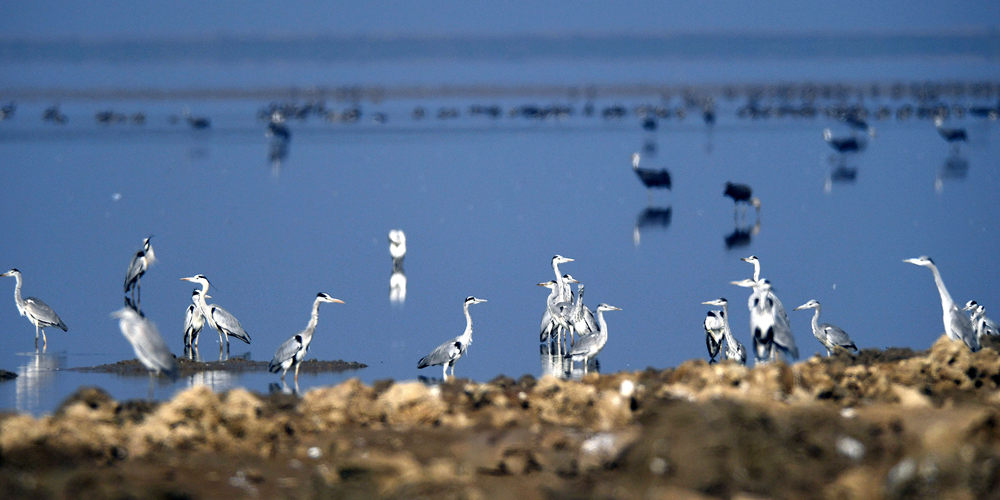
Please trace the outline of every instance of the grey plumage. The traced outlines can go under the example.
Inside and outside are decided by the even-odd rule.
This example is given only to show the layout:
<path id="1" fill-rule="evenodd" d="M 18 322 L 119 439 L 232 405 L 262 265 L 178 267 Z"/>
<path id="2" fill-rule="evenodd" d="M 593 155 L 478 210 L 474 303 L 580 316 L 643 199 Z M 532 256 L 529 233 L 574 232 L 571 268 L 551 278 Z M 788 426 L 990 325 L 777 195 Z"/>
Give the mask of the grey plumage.
<path id="1" fill-rule="evenodd" d="M 181 280 L 198 283 L 203 287 L 195 293 L 193 298 L 204 316 L 205 322 L 219 333 L 221 350 L 223 344 L 228 352 L 229 346 L 229 336 L 235 337 L 247 344 L 251 344 L 251 337 L 242 326 L 236 317 L 221 307 L 206 303 L 207 293 L 210 283 L 205 275 L 199 274 L 194 276 L 181 278 Z"/>
<path id="2" fill-rule="evenodd" d="M 969 300 L 963 309 L 970 312 L 970 319 L 977 338 L 981 342 L 984 336 L 996 336 L 1000 335 L 1000 326 L 993 320 L 985 315 L 985 307 L 973 300 Z"/>
<path id="3" fill-rule="evenodd" d="M 827 323 L 819 323 L 819 318 L 821 310 L 821 304 L 817 301 L 813 299 L 795 308 L 794 310 L 814 309 L 814 314 L 811 323 L 813 333 L 817 340 L 826 348 L 828 356 L 838 349 L 845 349 L 849 351 L 857 352 L 858 348 L 845 331 L 837 326 Z"/>
<path id="4" fill-rule="evenodd" d="M 463 309 L 466 320 L 466 328 L 462 334 L 440 345 L 418 361 L 417 368 L 420 369 L 430 366 L 439 365 L 443 365 L 443 378 L 446 380 L 448 376 L 448 368 L 451 367 L 453 377 L 455 362 L 464 355 L 468 347 L 472 342 L 472 320 L 469 311 L 469 305 L 487 302 L 487 300 L 470 296 L 465 299 L 463 305 Z"/>
<path id="5" fill-rule="evenodd" d="M 153 374 L 164 373 L 172 378 L 176 377 L 178 367 L 176 361 L 156 327 L 153 323 L 130 308 L 124 308 L 113 313 L 112 316 L 119 319 L 119 326 L 122 333 L 132 346 L 139 361 Z"/>
<path id="6" fill-rule="evenodd" d="M 737 361 L 741 364 L 746 364 L 746 351 L 744 346 L 735 337 L 732 333 L 729 322 L 728 307 L 728 301 L 724 298 L 720 298 L 714 300 L 702 302 L 702 304 L 718 306 L 722 308 L 718 316 L 721 321 L 722 333 L 726 343 L 725 359 L 730 360 Z"/>
<path id="7" fill-rule="evenodd" d="M 154 250 L 150 242 L 150 237 L 143 239 L 143 247 L 134 254 L 129 264 L 124 282 L 124 292 L 127 293 L 134 288 L 137 292 L 141 293 L 140 289 L 141 285 L 140 280 L 149 267 L 156 261 Z"/>
<path id="8" fill-rule="evenodd" d="M 318 308 L 321 303 L 345 303 L 341 300 L 334 298 L 327 293 L 319 292 L 314 300 L 309 321 L 305 329 L 294 335 L 279 346 L 268 366 L 270 373 L 276 373 L 282 371 L 281 379 L 284 380 L 288 370 L 294 366 L 295 370 L 294 380 L 296 385 L 300 365 L 308 350 L 318 323 Z"/>
<path id="9" fill-rule="evenodd" d="M 707 312 L 703 324 L 706 337 L 706 344 L 709 356 L 710 363 L 715 361 L 715 357 L 719 354 L 724 338 L 724 322 L 723 311 L 719 310 L 711 310 Z"/>
<path id="10" fill-rule="evenodd" d="M 748 308 L 750 312 L 750 326 L 753 338 L 755 355 L 758 363 L 766 362 L 775 356 L 774 348 L 784 355 L 793 359 L 797 359 L 799 355 L 791 330 L 790 324 L 784 307 L 780 300 L 773 292 L 769 281 L 765 279 L 755 281 L 750 278 L 738 281 L 733 281 L 732 284 L 753 289 L 748 301 Z"/>
<path id="11" fill-rule="evenodd" d="M 951 339 L 957 341 L 962 341 L 974 352 L 979 350 L 981 346 L 973 328 L 970 318 L 960 310 L 953 300 L 944 284 L 939 271 L 930 257 L 922 256 L 914 258 L 904 259 L 903 262 L 929 268 L 932 272 L 939 294 L 941 302 L 944 326 L 946 335 Z"/>
<path id="12" fill-rule="evenodd" d="M 196 288 L 192 293 L 192 304 L 189 304 L 186 310 L 184 325 L 184 341 L 185 347 L 189 347 L 193 346 L 197 349 L 199 334 L 205 323 L 205 318 L 198 304 L 198 296 L 199 292 Z"/>
<path id="13" fill-rule="evenodd" d="M 35 297 L 22 298 L 21 292 L 22 284 L 22 275 L 18 269 L 14 268 L 0 275 L 0 277 L 12 276 L 16 279 L 14 293 L 15 303 L 19 314 L 26 317 L 36 328 L 35 343 L 36 349 L 39 335 L 41 334 L 43 342 L 43 350 L 47 345 L 47 340 L 44 329 L 48 327 L 55 327 L 68 332 L 68 327 L 51 307 L 41 300 Z"/>
<path id="14" fill-rule="evenodd" d="M 605 346 L 608 339 L 608 328 L 603 315 L 604 311 L 621 310 L 620 308 L 604 303 L 600 303 L 596 309 L 597 320 L 599 327 L 598 331 L 593 334 L 583 337 L 576 344 L 564 357 L 572 360 L 581 359 L 585 364 L 595 357 Z"/>

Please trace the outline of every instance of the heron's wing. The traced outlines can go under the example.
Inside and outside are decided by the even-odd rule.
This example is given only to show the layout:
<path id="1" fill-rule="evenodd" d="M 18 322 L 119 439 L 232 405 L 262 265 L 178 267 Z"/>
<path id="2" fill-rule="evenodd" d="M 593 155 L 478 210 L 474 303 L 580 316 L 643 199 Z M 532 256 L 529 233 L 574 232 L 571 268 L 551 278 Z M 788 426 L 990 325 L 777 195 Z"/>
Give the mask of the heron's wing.
<path id="1" fill-rule="evenodd" d="M 600 344 L 600 335 L 588 335 L 590 336 L 581 337 L 566 356 L 567 357 L 588 355 L 593 350 L 597 349 Z"/>
<path id="2" fill-rule="evenodd" d="M 235 337 L 244 342 L 250 345 L 251 341 L 250 336 L 241 325 L 237 318 L 227 311 L 215 305 L 210 305 L 210 313 L 215 324 L 229 336 Z"/>
<path id="3" fill-rule="evenodd" d="M 825 323 L 820 325 L 820 329 L 825 333 L 828 340 L 834 345 L 846 348 L 850 348 L 857 349 L 855 344 L 844 330 L 834 325 Z"/>
<path id="4" fill-rule="evenodd" d="M 588 330 L 592 333 L 598 331 L 599 327 L 597 323 L 594 315 L 592 311 L 586 306 L 584 306 L 583 311 L 583 318 L 587 325 Z"/>
<path id="5" fill-rule="evenodd" d="M 154 371 L 163 372 L 171 376 L 176 374 L 177 366 L 176 361 L 171 353 L 164 340 L 153 323 L 137 315 L 130 318 L 123 319 L 120 324 L 123 333 L 132 346 L 138 359 L 148 368 Z"/>
<path id="6" fill-rule="evenodd" d="M 463 348 L 462 343 L 457 336 L 456 338 L 439 346 L 426 356 L 422 358 L 418 361 L 418 368 L 442 364 L 455 360 L 461 355 Z"/>
<path id="7" fill-rule="evenodd" d="M 954 333 L 974 352 L 980 350 L 980 344 L 974 330 L 969 316 L 959 309 L 956 305 L 952 304 L 949 313 L 949 322 L 948 327 L 950 331 Z"/>
<path id="8" fill-rule="evenodd" d="M 281 364 L 291 360 L 299 350 L 303 348 L 303 338 L 300 334 L 296 334 L 281 344 L 275 353 L 268 367 L 270 372 L 275 373 L 281 368 Z"/>
<path id="9" fill-rule="evenodd" d="M 124 284 L 125 292 L 128 292 L 132 285 L 144 271 L 145 257 L 144 251 L 139 250 L 132 258 L 129 264 Z"/>
<path id="10" fill-rule="evenodd" d="M 29 297 L 24 300 L 24 306 L 25 314 L 37 321 L 41 327 L 45 327 L 54 326 L 66 331 L 68 330 L 66 325 L 52 308 L 44 302 L 37 298 L 33 297 Z"/>
<path id="11" fill-rule="evenodd" d="M 787 314 L 783 305 L 774 293 L 768 293 L 767 297 L 773 300 L 774 334 L 774 343 L 778 345 L 781 349 L 789 354 L 793 359 L 797 359 L 799 356 L 798 350 L 792 335 L 790 323 Z"/>

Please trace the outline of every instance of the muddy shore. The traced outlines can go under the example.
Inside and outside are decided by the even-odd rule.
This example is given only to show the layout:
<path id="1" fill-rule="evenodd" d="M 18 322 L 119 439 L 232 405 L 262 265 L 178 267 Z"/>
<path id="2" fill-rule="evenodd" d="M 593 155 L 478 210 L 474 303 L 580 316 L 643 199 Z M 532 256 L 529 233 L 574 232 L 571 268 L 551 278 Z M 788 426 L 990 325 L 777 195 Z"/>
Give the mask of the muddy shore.
<path id="1" fill-rule="evenodd" d="M 232 358 L 220 361 L 204 361 L 198 362 L 183 358 L 177 358 L 179 376 L 187 376 L 197 373 L 209 371 L 248 372 L 267 372 L 269 363 L 265 361 L 256 361 L 239 358 Z M 108 364 L 90 367 L 72 368 L 72 371 L 110 373 L 125 376 L 148 376 L 150 371 L 136 359 L 131 359 Z M 306 374 L 327 373 L 334 373 L 365 368 L 366 364 L 350 361 L 336 360 L 332 361 L 309 359 L 301 363 L 299 371 Z"/>
<path id="2" fill-rule="evenodd" d="M 166 402 L 115 401 L 98 388 L 82 388 L 50 416 L 0 415 L 0 490 L 9 498 L 194 498 L 245 497 L 422 498 L 549 497 L 652 498 L 997 498 L 1000 494 L 1000 360 L 996 343 L 975 354 L 943 337 L 929 351 L 867 350 L 856 356 L 814 357 L 790 366 L 780 363 L 756 368 L 691 361 L 671 369 L 587 376 L 581 381 L 500 377 L 484 384 L 459 379 L 433 387 L 417 382 L 363 384 L 353 379 L 334 386 L 310 390 L 301 397 L 287 394 L 259 395 L 238 388 L 219 395 L 204 387 L 190 388 Z"/>

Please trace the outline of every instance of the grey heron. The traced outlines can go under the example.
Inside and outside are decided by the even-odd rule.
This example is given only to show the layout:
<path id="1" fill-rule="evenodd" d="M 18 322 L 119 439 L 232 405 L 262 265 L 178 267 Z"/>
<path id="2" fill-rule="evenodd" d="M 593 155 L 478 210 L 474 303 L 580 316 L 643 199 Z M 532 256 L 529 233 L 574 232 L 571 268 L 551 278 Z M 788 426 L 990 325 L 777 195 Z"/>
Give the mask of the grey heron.
<path id="1" fill-rule="evenodd" d="M 971 315 L 970 319 L 977 337 L 981 341 L 984 336 L 996 336 L 1000 335 L 1000 328 L 996 322 L 985 315 L 985 307 L 973 300 L 969 300 L 962 310 L 969 311 Z"/>
<path id="2" fill-rule="evenodd" d="M 236 317 L 224 309 L 214 304 L 207 304 L 206 299 L 208 297 L 207 293 L 210 283 L 204 275 L 199 274 L 194 276 L 181 278 L 182 280 L 201 284 L 202 288 L 198 290 L 195 298 L 207 324 L 218 331 L 220 339 L 220 352 L 224 343 L 227 353 L 229 349 L 229 336 L 234 337 L 248 344 L 251 344 L 251 337 L 242 326 Z"/>
<path id="3" fill-rule="evenodd" d="M 393 271 L 390 277 L 390 302 L 394 304 L 401 304 L 405 301 L 407 289 L 407 280 L 403 266 L 403 262 L 406 252 L 406 237 L 404 232 L 399 229 L 393 229 L 388 232 L 389 249 L 393 264 Z"/>
<path id="4" fill-rule="evenodd" d="M 570 329 L 571 325 L 570 320 L 571 304 L 560 300 L 560 294 L 559 285 L 554 279 L 546 282 L 538 283 L 538 286 L 549 288 L 551 291 L 546 301 L 546 309 L 543 314 L 540 326 L 540 342 L 548 341 L 555 334 L 557 341 L 561 341 L 561 331 Z"/>
<path id="5" fill-rule="evenodd" d="M 439 365 L 443 365 L 443 379 L 447 381 L 448 373 L 448 368 L 451 367 L 452 375 L 454 377 L 454 366 L 457 360 L 463 356 L 469 346 L 472 342 L 472 319 L 469 310 L 469 305 L 487 302 L 486 299 L 477 298 L 473 296 L 468 296 L 463 303 L 463 308 L 466 321 L 466 326 L 464 332 L 460 335 L 449 341 L 442 344 L 418 361 L 417 368 L 420 369 L 430 366 Z"/>
<path id="6" fill-rule="evenodd" d="M 719 310 L 709 310 L 706 315 L 703 324 L 706 336 L 706 344 L 709 356 L 709 363 L 715 362 L 715 358 L 720 352 L 725 335 L 724 334 L 725 321 L 723 311 Z M 702 304 L 709 304 L 709 302 L 702 302 Z M 715 305 L 714 303 L 709 305 Z"/>
<path id="7" fill-rule="evenodd" d="M 124 293 L 128 294 L 131 289 L 141 298 L 141 285 L 140 280 L 149 267 L 154 263 L 156 259 L 154 251 L 150 241 L 151 236 L 143 239 L 143 247 L 135 253 L 130 261 L 124 283 Z"/>
<path id="8" fill-rule="evenodd" d="M 748 299 L 748 308 L 750 312 L 750 326 L 753 337 L 755 353 L 757 362 L 764 362 L 776 355 L 774 348 L 785 355 L 794 359 L 798 359 L 798 350 L 791 332 L 790 322 L 784 307 L 780 300 L 773 292 L 769 280 L 763 279 L 757 281 L 750 279 L 730 282 L 737 286 L 753 288 L 753 291 Z"/>
<path id="9" fill-rule="evenodd" d="M 585 336 L 596 332 L 599 328 L 593 312 L 583 303 L 584 288 L 584 284 L 578 282 L 577 297 L 572 310 L 571 319 L 573 329 L 578 336 Z"/>
<path id="10" fill-rule="evenodd" d="M 573 262 L 574 259 L 562 256 L 557 254 L 552 257 L 551 263 L 560 294 L 560 301 L 571 301 L 572 297 L 571 293 L 565 293 L 569 290 L 569 286 L 564 276 L 560 271 L 559 264 Z"/>
<path id="11" fill-rule="evenodd" d="M 733 334 L 729 323 L 728 306 L 728 302 L 724 297 L 710 301 L 702 302 L 702 304 L 722 307 L 720 314 L 720 318 L 722 322 L 722 330 L 726 344 L 725 359 L 737 361 L 741 364 L 746 365 L 746 351 L 744 345 L 737 340 Z"/>
<path id="12" fill-rule="evenodd" d="M 272 373 L 282 370 L 281 379 L 284 383 L 287 372 L 293 365 L 295 369 L 294 380 L 296 385 L 300 365 L 307 352 L 312 340 L 318 321 L 318 308 L 321 303 L 345 303 L 341 300 L 333 297 L 326 293 L 319 292 L 314 300 L 310 318 L 305 329 L 294 335 L 279 346 L 268 366 L 268 370 Z"/>
<path id="13" fill-rule="evenodd" d="M 754 266 L 754 271 L 752 281 L 756 282 L 760 280 L 760 273 L 761 267 L 760 262 L 758 257 L 754 255 L 750 255 L 750 256 L 739 259 Z"/>
<path id="14" fill-rule="evenodd" d="M 844 349 L 850 351 L 857 352 L 858 348 L 845 331 L 837 326 L 827 323 L 819 323 L 819 319 L 821 311 L 821 303 L 814 299 L 812 299 L 792 310 L 814 309 L 814 314 L 811 321 L 812 330 L 815 337 L 826 349 L 829 357 L 838 349 Z"/>
<path id="15" fill-rule="evenodd" d="M 35 344 L 36 350 L 39 333 L 41 333 L 43 344 L 43 351 L 47 345 L 47 340 L 44 329 L 47 327 L 57 327 L 64 331 L 68 331 L 67 326 L 53 309 L 43 301 L 35 297 L 22 298 L 21 292 L 22 284 L 22 277 L 21 273 L 18 269 L 14 268 L 4 273 L 0 274 L 0 277 L 6 277 L 13 276 L 16 281 L 14 293 L 15 303 L 18 311 L 21 316 L 25 316 L 36 327 Z"/>
<path id="16" fill-rule="evenodd" d="M 857 152 L 865 148 L 866 144 L 864 141 L 854 136 L 844 137 L 834 137 L 830 128 L 825 128 L 823 132 L 823 138 L 833 149 L 839 153 Z"/>
<path id="17" fill-rule="evenodd" d="M 172 378 L 176 378 L 178 367 L 177 363 L 155 325 L 134 310 L 126 307 L 114 312 L 112 316 L 119 319 L 119 326 L 122 333 L 132 346 L 137 358 L 150 372 L 151 376 L 163 373 Z"/>
<path id="18" fill-rule="evenodd" d="M 920 255 L 920 257 L 904 259 L 903 262 L 929 268 L 931 271 L 940 296 L 945 332 L 950 339 L 956 341 L 962 341 L 974 352 L 980 350 L 980 344 L 972 325 L 970 318 L 960 310 L 953 300 L 945 286 L 938 269 L 930 257 Z"/>
<path id="19" fill-rule="evenodd" d="M 203 327 L 205 322 L 205 317 L 199 305 L 198 295 L 200 293 L 198 289 L 194 289 L 192 293 L 192 304 L 189 304 L 185 312 L 184 331 L 184 344 L 186 348 L 192 347 L 197 348 L 199 334 Z M 205 296 L 209 298 L 212 296 Z"/>
<path id="20" fill-rule="evenodd" d="M 390 254 L 395 265 L 398 261 L 398 266 L 401 266 L 407 251 L 406 242 L 406 235 L 401 229 L 391 229 L 388 234 L 388 238 L 390 245 Z"/>
<path id="21" fill-rule="evenodd" d="M 620 308 L 604 303 L 597 305 L 596 312 L 599 330 L 593 334 L 581 338 L 579 342 L 567 353 L 563 356 L 572 360 L 582 360 L 586 369 L 587 363 L 596 356 L 604 347 L 608 339 L 608 328 L 603 313 L 606 311 L 621 310 Z"/>
<path id="22" fill-rule="evenodd" d="M 658 188 L 664 188 L 668 190 L 672 188 L 672 183 L 670 174 L 667 169 L 658 169 L 642 168 L 639 166 L 640 162 L 640 154 L 636 152 L 632 154 L 632 167 L 637 176 L 647 189 Z"/>

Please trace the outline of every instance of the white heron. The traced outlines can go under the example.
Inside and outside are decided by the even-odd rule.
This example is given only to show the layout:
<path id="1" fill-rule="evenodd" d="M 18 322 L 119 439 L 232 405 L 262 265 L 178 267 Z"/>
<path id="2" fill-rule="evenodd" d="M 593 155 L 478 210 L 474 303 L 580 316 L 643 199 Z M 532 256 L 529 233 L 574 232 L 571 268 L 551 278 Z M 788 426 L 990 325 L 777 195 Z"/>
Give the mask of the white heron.
<path id="1" fill-rule="evenodd" d="M 35 344 L 36 350 L 38 338 L 40 332 L 43 340 L 43 351 L 47 346 L 47 340 L 44 329 L 48 327 L 56 327 L 68 332 L 67 326 L 53 309 L 43 301 L 35 297 L 22 298 L 21 292 L 22 284 L 22 275 L 18 269 L 14 268 L 0 275 L 0 277 L 6 277 L 13 276 L 16 281 L 14 293 L 15 303 L 19 314 L 26 317 L 36 327 Z"/>
<path id="2" fill-rule="evenodd" d="M 571 351 L 563 356 L 570 359 L 571 363 L 576 360 L 582 360 L 585 373 L 587 365 L 591 359 L 597 356 L 604 347 L 608 339 L 608 328 L 603 313 L 606 311 L 621 310 L 621 308 L 604 303 L 597 305 L 596 311 L 597 319 L 599 326 L 599 330 L 593 334 L 581 338 Z"/>
<path id="3" fill-rule="evenodd" d="M 932 273 L 940 296 L 945 332 L 950 339 L 957 341 L 962 341 L 974 352 L 980 350 L 980 344 L 972 325 L 970 318 L 958 308 L 945 286 L 938 269 L 930 257 L 920 255 L 920 257 L 904 259 L 903 262 L 929 268 Z"/>
<path id="4" fill-rule="evenodd" d="M 448 368 L 451 367 L 452 376 L 454 376 L 454 366 L 457 360 L 463 356 L 472 342 L 472 319 L 469 310 L 469 305 L 487 302 L 486 299 L 477 298 L 473 296 L 470 296 L 465 299 L 463 306 L 464 313 L 466 320 L 466 326 L 464 332 L 460 335 L 449 341 L 442 344 L 418 361 L 417 368 L 420 369 L 430 366 L 439 365 L 443 365 L 443 379 L 447 381 L 448 373 Z"/>
<path id="5" fill-rule="evenodd" d="M 596 321 L 593 311 L 586 306 L 583 301 L 584 289 L 584 284 L 578 282 L 577 297 L 573 307 L 570 319 L 571 319 L 573 329 L 578 336 L 582 336 L 589 335 L 598 331 L 599 327 Z"/>
<path id="6" fill-rule="evenodd" d="M 826 348 L 828 356 L 832 355 L 837 349 L 844 349 L 850 351 L 857 352 L 858 348 L 845 331 L 837 326 L 827 323 L 819 323 L 819 319 L 821 311 L 821 303 L 813 299 L 793 309 L 794 310 L 814 309 L 814 314 L 811 321 L 813 334 L 818 341 Z"/>
<path id="7" fill-rule="evenodd" d="M 141 299 L 141 278 L 147 270 L 156 260 L 155 253 L 150 241 L 151 236 L 143 239 L 143 247 L 135 253 L 130 261 L 124 283 L 124 293 L 128 294 L 130 290 L 136 293 Z"/>
<path id="8" fill-rule="evenodd" d="M 733 334 L 729 323 L 728 306 L 728 302 L 724 297 L 710 301 L 702 302 L 702 304 L 709 305 L 713 305 L 722 307 L 719 315 L 722 322 L 722 329 L 726 345 L 725 355 L 725 359 L 737 361 L 741 364 L 746 365 L 746 351 L 744 345 L 737 340 Z"/>
<path id="9" fill-rule="evenodd" d="M 977 337 L 981 341 L 984 336 L 996 336 L 1000 335 L 1000 326 L 993 320 L 985 315 L 985 307 L 973 300 L 969 300 L 962 310 L 969 311 L 971 315 L 970 319 Z"/>
<path id="10" fill-rule="evenodd" d="M 287 372 L 293 365 L 295 369 L 294 380 L 297 387 L 297 379 L 300 365 L 307 352 L 312 340 L 318 321 L 318 308 L 321 303 L 345 303 L 341 300 L 333 297 L 326 293 L 319 292 L 314 300 L 310 318 L 305 329 L 296 334 L 280 345 L 269 364 L 268 369 L 272 374 L 282 370 L 281 379 L 283 383 Z"/>
<path id="11" fill-rule="evenodd" d="M 176 360 L 171 353 L 164 340 L 153 323 L 140 315 L 136 310 L 127 307 L 114 312 L 112 316 L 119 319 L 119 326 L 122 333 L 132 346 L 139 361 L 149 370 L 152 377 L 161 373 L 165 374 L 172 378 L 176 378 L 178 367 Z"/>
<path id="12" fill-rule="evenodd" d="M 540 326 L 540 343 L 549 340 L 555 332 L 557 340 L 561 342 L 563 333 L 572 327 L 570 316 L 572 309 L 572 303 L 562 299 L 560 283 L 554 280 L 538 283 L 537 286 L 548 287 L 551 291 L 546 301 L 546 309 L 543 314 Z M 568 287 L 570 283 L 579 283 L 571 275 L 567 274 L 561 277 Z"/>
<path id="13" fill-rule="evenodd" d="M 227 353 L 229 349 L 229 336 L 234 337 L 248 344 L 251 344 L 251 337 L 242 326 L 236 317 L 224 309 L 214 304 L 207 304 L 206 299 L 208 297 L 207 293 L 210 283 L 204 275 L 199 274 L 194 276 L 181 278 L 181 280 L 198 283 L 202 286 L 195 297 L 207 324 L 212 327 L 218 332 L 220 339 L 220 352 L 224 344 Z"/>
<path id="14" fill-rule="evenodd" d="M 388 234 L 388 238 L 390 245 L 389 250 L 395 267 L 402 267 L 402 264 L 407 251 L 406 242 L 406 234 L 400 229 L 391 229 Z"/>

